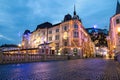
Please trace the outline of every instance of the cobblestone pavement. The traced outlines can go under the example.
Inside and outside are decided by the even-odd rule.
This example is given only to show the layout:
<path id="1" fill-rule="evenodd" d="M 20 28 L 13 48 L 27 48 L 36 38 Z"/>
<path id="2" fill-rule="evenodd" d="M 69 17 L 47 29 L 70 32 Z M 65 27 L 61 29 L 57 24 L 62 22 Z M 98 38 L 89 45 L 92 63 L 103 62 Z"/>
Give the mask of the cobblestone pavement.
<path id="1" fill-rule="evenodd" d="M 93 59 L 81 59 L 77 60 L 61 61 L 56 61 L 42 62 L 32 63 L 18 64 L 0 65 L 0 80 L 120 80 L 120 65 L 119 63 L 112 60 L 108 60 L 97 58 Z"/>

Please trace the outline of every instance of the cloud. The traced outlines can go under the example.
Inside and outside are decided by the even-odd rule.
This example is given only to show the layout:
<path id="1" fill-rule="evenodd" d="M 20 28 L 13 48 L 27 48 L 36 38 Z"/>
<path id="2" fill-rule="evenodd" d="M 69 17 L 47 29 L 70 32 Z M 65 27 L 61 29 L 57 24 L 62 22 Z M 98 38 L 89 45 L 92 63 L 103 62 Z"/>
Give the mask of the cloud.
<path id="1" fill-rule="evenodd" d="M 114 12 L 116 5 L 116 1 L 114 0 L 108 1 L 110 0 L 10 0 L 0 0 L 0 34 L 0 42 L 2 41 L 3 43 L 6 39 L 6 42 L 13 40 L 15 40 L 14 43 L 18 43 L 18 41 L 20 42 L 18 38 L 18 32 L 24 33 L 23 32 L 25 31 L 23 30 L 30 29 L 31 31 L 35 30 L 37 25 L 47 21 L 52 23 L 55 24 L 62 21 L 63 20 L 65 15 L 69 13 L 73 15 L 74 5 L 74 4 L 76 5 L 76 9 L 77 13 L 82 20 L 85 27 L 90 27 L 95 24 L 100 26 L 101 27 L 108 26 L 109 24 L 109 19 L 114 13 Z M 5 39 L 3 40 L 1 40 L 1 39 Z"/>
<path id="2" fill-rule="evenodd" d="M 9 41 L 13 41 L 13 39 L 11 39 L 1 34 L 0 35 L 0 39 L 4 39 Z"/>

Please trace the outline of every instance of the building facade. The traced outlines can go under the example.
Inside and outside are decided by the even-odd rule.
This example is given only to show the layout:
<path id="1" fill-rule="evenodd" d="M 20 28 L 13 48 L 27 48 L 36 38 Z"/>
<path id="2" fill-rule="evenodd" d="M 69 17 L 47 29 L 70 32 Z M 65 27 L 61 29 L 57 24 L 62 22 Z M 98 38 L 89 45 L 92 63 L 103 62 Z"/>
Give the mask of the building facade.
<path id="1" fill-rule="evenodd" d="M 120 52 L 120 4 L 117 0 L 116 14 L 115 15 L 111 17 L 110 22 L 109 35 L 108 39 L 107 37 L 108 43 L 108 45 L 110 54 L 115 53 L 116 53 Z"/>
<path id="2" fill-rule="evenodd" d="M 54 25 L 48 22 L 43 23 L 37 26 L 36 30 L 32 32 L 31 32 L 28 30 L 25 31 L 23 35 L 22 44 L 22 48 L 24 49 L 35 48 L 39 48 L 38 53 L 45 54 L 54 54 L 63 55 L 61 54 L 70 55 L 76 55 L 85 56 L 89 57 L 94 55 L 94 47 L 95 47 L 93 42 L 92 42 L 91 38 L 84 28 L 81 21 L 79 17 L 76 13 L 75 9 L 74 7 L 74 12 L 72 17 L 70 14 L 65 15 L 64 20 L 62 22 L 55 24 Z"/>

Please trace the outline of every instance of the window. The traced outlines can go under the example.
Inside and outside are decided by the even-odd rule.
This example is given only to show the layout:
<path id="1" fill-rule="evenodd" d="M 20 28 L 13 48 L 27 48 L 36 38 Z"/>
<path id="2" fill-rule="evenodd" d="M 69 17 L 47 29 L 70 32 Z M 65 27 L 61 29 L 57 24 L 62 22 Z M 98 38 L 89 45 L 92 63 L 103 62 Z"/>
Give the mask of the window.
<path id="1" fill-rule="evenodd" d="M 38 37 L 39 36 L 42 34 L 38 33 Z"/>
<path id="2" fill-rule="evenodd" d="M 45 35 L 45 32 L 43 30 L 43 35 Z"/>
<path id="3" fill-rule="evenodd" d="M 48 32 L 50 33 L 48 34 L 52 34 L 52 30 Z"/>
<path id="4" fill-rule="evenodd" d="M 64 46 L 67 46 L 67 42 L 64 42 Z"/>
<path id="5" fill-rule="evenodd" d="M 67 26 L 64 26 L 64 30 L 67 31 Z"/>
<path id="6" fill-rule="evenodd" d="M 49 37 L 49 41 L 52 41 L 52 37 Z"/>
<path id="7" fill-rule="evenodd" d="M 74 38 L 78 38 L 79 36 L 79 32 L 75 31 L 74 32 Z"/>
<path id="8" fill-rule="evenodd" d="M 55 38 L 55 40 L 59 40 L 59 35 L 56 35 Z"/>
<path id="9" fill-rule="evenodd" d="M 78 29 L 78 25 L 76 24 L 74 24 L 74 28 L 77 29 Z"/>
<path id="10" fill-rule="evenodd" d="M 119 24 L 120 22 L 120 20 L 118 19 L 116 19 L 116 24 Z"/>
<path id="11" fill-rule="evenodd" d="M 59 32 L 59 29 L 56 29 L 56 33 Z"/>
<path id="12" fill-rule="evenodd" d="M 42 53 L 44 53 L 44 49 L 42 49 Z"/>

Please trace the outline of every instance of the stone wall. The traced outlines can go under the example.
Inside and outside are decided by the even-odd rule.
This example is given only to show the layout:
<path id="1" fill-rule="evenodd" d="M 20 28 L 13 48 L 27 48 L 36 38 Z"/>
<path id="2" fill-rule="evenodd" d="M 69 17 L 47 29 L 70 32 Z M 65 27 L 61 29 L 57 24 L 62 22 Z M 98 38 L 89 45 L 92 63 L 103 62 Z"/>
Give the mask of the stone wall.
<path id="1" fill-rule="evenodd" d="M 36 62 L 43 61 L 56 60 L 67 60 L 74 59 L 78 59 L 81 57 L 79 56 L 75 56 L 61 55 L 50 55 L 36 54 L 2 54 L 1 52 L 0 57 L 0 64 L 14 63 L 18 63 L 29 62 Z"/>

